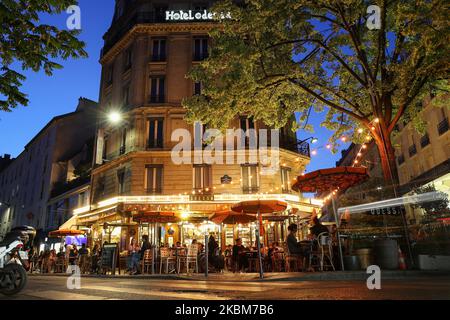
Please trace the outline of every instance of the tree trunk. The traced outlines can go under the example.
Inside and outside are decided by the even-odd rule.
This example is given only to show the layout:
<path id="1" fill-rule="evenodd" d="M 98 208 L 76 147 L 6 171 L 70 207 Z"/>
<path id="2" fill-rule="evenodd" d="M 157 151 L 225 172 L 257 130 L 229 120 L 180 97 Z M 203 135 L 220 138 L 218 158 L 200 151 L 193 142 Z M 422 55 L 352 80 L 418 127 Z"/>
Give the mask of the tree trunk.
<path id="1" fill-rule="evenodd" d="M 396 190 L 399 184 L 399 180 L 396 160 L 395 153 L 389 133 L 385 130 L 381 129 L 380 132 L 380 136 L 375 138 L 375 142 L 377 146 L 379 152 L 382 170 L 384 179 L 387 187 L 393 190 L 394 195 L 396 194 Z"/>

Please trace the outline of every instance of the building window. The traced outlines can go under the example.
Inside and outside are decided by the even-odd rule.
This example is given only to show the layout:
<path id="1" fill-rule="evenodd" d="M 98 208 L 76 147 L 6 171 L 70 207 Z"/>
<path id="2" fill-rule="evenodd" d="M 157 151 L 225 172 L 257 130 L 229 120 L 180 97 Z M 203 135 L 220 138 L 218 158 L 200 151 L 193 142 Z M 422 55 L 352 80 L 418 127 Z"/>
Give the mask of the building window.
<path id="1" fill-rule="evenodd" d="M 425 135 L 421 137 L 420 144 L 421 144 L 421 148 L 424 148 L 430 144 L 430 139 L 428 133 L 425 134 Z"/>
<path id="2" fill-rule="evenodd" d="M 247 164 L 241 166 L 241 171 L 242 189 L 244 193 L 254 193 L 259 191 L 258 165 L 256 164 Z"/>
<path id="3" fill-rule="evenodd" d="M 113 79 L 114 69 L 113 65 L 111 65 L 107 68 L 106 75 L 106 83 L 107 85 L 111 85 L 113 83 Z"/>
<path id="4" fill-rule="evenodd" d="M 119 151 L 119 155 L 122 155 L 126 153 L 126 147 L 127 129 L 125 128 L 124 127 L 121 131 L 121 142 Z"/>
<path id="5" fill-rule="evenodd" d="M 201 61 L 207 59 L 209 54 L 208 53 L 208 38 L 206 37 L 203 37 L 199 38 L 195 38 L 194 41 L 194 61 Z"/>
<path id="6" fill-rule="evenodd" d="M 443 106 L 440 111 L 441 111 L 441 120 L 438 125 L 438 133 L 439 135 L 443 135 L 445 133 L 449 130 L 449 123 L 447 115 L 446 117 L 445 109 Z"/>
<path id="7" fill-rule="evenodd" d="M 163 148 L 164 143 L 163 138 L 163 136 L 164 122 L 162 118 L 150 118 L 148 121 L 148 148 L 150 149 L 159 148 Z"/>
<path id="8" fill-rule="evenodd" d="M 282 192 L 285 193 L 290 193 L 291 188 L 290 187 L 290 178 L 291 168 L 285 167 L 281 167 L 280 172 L 281 172 L 281 176 Z"/>
<path id="9" fill-rule="evenodd" d="M 248 118 L 249 117 L 241 117 L 240 120 L 240 127 L 244 132 L 244 136 L 241 138 L 245 140 L 245 146 L 248 147 L 249 147 L 250 143 L 250 140 L 251 132 L 248 130 L 255 129 L 255 126 L 254 121 L 252 117 Z M 255 136 L 252 137 L 254 140 L 256 144 L 256 140 L 257 142 L 256 136 Z M 253 133 L 256 135 L 256 131 Z"/>
<path id="10" fill-rule="evenodd" d="M 165 101 L 165 77 L 152 77 L 150 83 L 151 81 L 150 102 L 151 103 L 164 103 Z"/>
<path id="11" fill-rule="evenodd" d="M 417 149 L 415 144 L 413 144 L 413 145 L 409 147 L 409 156 L 411 157 L 417 154 Z"/>
<path id="12" fill-rule="evenodd" d="M 212 192 L 212 169 L 210 165 L 203 164 L 201 165 L 194 165 L 193 170 L 193 188 L 195 192 L 208 193 Z"/>
<path id="13" fill-rule="evenodd" d="M 161 194 L 162 192 L 163 167 L 163 165 L 146 165 L 145 176 L 145 188 L 147 193 L 156 194 Z"/>
<path id="14" fill-rule="evenodd" d="M 118 195 L 126 193 L 125 192 L 125 169 L 121 169 L 117 171 L 118 189 Z"/>
<path id="15" fill-rule="evenodd" d="M 202 93 L 202 86 L 201 82 L 196 82 L 194 85 L 194 95 L 201 95 Z"/>
<path id="16" fill-rule="evenodd" d="M 124 54 L 124 71 L 131 69 L 132 65 L 132 58 L 133 54 L 132 53 L 132 49 L 130 48 L 126 50 Z"/>
<path id="17" fill-rule="evenodd" d="M 130 101 L 130 86 L 128 85 L 123 88 L 123 105 L 125 108 L 129 107 Z"/>
<path id="18" fill-rule="evenodd" d="M 405 158 L 403 154 L 399 156 L 398 159 L 398 164 L 400 165 L 404 163 L 405 162 Z"/>
<path id="19" fill-rule="evenodd" d="M 152 61 L 157 62 L 162 62 L 166 61 L 166 39 L 154 39 L 152 42 Z"/>

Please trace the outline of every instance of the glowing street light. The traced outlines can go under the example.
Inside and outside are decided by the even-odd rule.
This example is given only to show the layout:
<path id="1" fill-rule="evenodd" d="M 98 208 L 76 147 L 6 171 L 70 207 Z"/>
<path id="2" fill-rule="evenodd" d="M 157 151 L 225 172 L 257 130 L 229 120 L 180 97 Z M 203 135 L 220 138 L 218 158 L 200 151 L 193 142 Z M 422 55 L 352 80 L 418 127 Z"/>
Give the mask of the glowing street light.
<path id="1" fill-rule="evenodd" d="M 119 123 L 122 119 L 122 114 L 117 111 L 111 111 L 108 115 L 108 120 L 113 124 L 115 124 Z"/>

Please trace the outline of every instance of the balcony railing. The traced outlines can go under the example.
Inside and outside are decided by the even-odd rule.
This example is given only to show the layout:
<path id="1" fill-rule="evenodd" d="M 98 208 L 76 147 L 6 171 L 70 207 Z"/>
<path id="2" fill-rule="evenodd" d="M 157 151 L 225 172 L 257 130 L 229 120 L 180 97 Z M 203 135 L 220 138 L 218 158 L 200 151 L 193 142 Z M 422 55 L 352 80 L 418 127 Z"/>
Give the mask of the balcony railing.
<path id="1" fill-rule="evenodd" d="M 242 190 L 243 193 L 246 194 L 258 193 L 260 189 L 259 187 L 243 187 Z"/>
<path id="2" fill-rule="evenodd" d="M 311 156 L 310 150 L 310 146 L 308 142 L 303 142 L 299 140 L 289 139 L 280 139 L 280 148 L 281 148 L 298 153 L 304 156 L 309 157 Z"/>
<path id="3" fill-rule="evenodd" d="M 155 188 L 148 188 L 145 190 L 147 194 L 158 195 L 158 194 L 162 194 L 162 187 L 159 187 Z"/>
<path id="4" fill-rule="evenodd" d="M 149 98 L 149 102 L 152 103 L 164 103 L 165 101 L 165 96 L 163 95 L 159 95 L 157 96 L 150 96 Z"/>
<path id="5" fill-rule="evenodd" d="M 409 147 L 409 156 L 411 157 L 417 154 L 417 149 L 415 144 Z"/>
<path id="6" fill-rule="evenodd" d="M 438 125 L 438 131 L 439 135 L 443 135 L 445 133 L 449 130 L 449 123 L 448 118 L 443 119 Z"/>
<path id="7" fill-rule="evenodd" d="M 425 134 L 425 135 L 421 137 L 420 144 L 421 142 L 421 148 L 425 148 L 426 146 L 430 144 L 430 139 L 428 134 Z"/>

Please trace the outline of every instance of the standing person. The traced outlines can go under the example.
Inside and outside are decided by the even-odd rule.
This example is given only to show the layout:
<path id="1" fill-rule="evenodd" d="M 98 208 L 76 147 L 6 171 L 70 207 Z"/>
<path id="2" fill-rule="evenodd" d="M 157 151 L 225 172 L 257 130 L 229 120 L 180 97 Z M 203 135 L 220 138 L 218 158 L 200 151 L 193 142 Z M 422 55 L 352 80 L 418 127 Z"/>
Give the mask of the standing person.
<path id="1" fill-rule="evenodd" d="M 239 271 L 248 267 L 248 258 L 246 254 L 247 249 L 242 245 L 242 240 L 241 238 L 237 238 L 234 245 L 232 250 L 233 264 L 233 271 L 236 272 L 236 268 L 235 267 L 237 266 Z"/>
<path id="2" fill-rule="evenodd" d="M 69 264 L 74 265 L 75 265 L 78 258 L 78 250 L 75 244 L 74 245 L 73 243 L 72 248 L 69 253 Z"/>
<path id="3" fill-rule="evenodd" d="M 97 273 L 99 268 L 99 264 L 98 264 L 100 253 L 100 249 L 98 244 L 95 244 L 91 254 L 91 272 L 93 273 Z"/>
<path id="4" fill-rule="evenodd" d="M 130 259 L 130 263 L 129 267 L 130 271 L 130 274 L 134 274 L 138 272 L 139 271 L 140 253 L 141 248 L 135 239 L 136 238 L 132 238 L 129 247 Z"/>
<path id="5" fill-rule="evenodd" d="M 56 261 L 57 257 L 56 254 L 56 250 L 52 249 L 49 253 L 48 259 L 47 262 L 47 273 L 52 273 L 54 270 L 55 265 L 56 267 Z"/>

